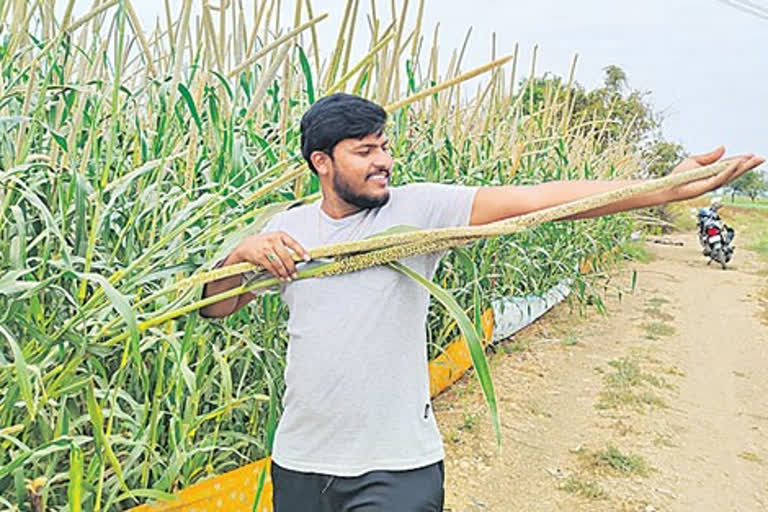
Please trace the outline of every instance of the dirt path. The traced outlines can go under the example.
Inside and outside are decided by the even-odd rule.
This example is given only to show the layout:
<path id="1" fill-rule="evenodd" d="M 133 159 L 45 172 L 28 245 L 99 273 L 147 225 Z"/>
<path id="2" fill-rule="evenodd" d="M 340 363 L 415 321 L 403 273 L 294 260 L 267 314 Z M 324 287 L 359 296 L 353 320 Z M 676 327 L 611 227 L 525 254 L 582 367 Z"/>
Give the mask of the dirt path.
<path id="1" fill-rule="evenodd" d="M 455 512 L 475 511 L 572 510 L 599 511 L 768 511 L 768 267 L 757 255 L 738 246 L 732 266 L 726 271 L 706 265 L 694 237 L 683 235 L 684 247 L 647 244 L 653 260 L 647 263 L 631 263 L 614 277 L 611 284 L 627 290 L 633 268 L 638 271 L 637 290 L 618 301 L 616 293 L 609 293 L 607 318 L 590 312 L 584 318 L 564 304 L 513 340 L 502 345 L 490 362 L 500 404 L 504 451 L 498 456 L 489 422 L 474 376 L 464 379 L 434 402 L 446 448 L 446 509 Z"/>

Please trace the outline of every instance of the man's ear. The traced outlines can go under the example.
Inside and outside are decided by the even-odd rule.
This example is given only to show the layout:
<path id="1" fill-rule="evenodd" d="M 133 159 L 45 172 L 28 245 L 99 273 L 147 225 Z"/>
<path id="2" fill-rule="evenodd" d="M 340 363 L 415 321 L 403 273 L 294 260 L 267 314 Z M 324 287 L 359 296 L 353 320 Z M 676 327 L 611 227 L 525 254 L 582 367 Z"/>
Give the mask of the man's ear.
<path id="1" fill-rule="evenodd" d="M 325 175 L 329 173 L 331 168 L 331 160 L 330 156 L 326 153 L 322 151 L 313 151 L 310 156 L 310 160 L 312 164 L 317 171 L 318 175 Z"/>

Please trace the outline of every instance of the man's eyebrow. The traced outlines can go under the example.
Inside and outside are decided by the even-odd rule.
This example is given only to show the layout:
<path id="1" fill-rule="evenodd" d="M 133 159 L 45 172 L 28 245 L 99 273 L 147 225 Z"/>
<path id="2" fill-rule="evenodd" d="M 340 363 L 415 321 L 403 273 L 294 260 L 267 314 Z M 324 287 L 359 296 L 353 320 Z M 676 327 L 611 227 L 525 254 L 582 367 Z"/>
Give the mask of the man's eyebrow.
<path id="1" fill-rule="evenodd" d="M 362 143 L 359 145 L 355 147 L 355 149 L 359 149 L 371 147 L 376 147 L 383 146 L 389 144 L 389 139 L 385 139 L 381 144 L 375 143 Z"/>

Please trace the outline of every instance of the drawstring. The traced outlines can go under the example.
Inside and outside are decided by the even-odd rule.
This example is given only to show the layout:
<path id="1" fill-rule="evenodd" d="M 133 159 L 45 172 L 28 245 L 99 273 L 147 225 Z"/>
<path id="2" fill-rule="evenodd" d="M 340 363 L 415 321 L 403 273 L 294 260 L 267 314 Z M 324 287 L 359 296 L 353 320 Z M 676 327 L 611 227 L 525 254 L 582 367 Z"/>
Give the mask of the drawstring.
<path id="1" fill-rule="evenodd" d="M 321 495 L 325 493 L 330 486 L 335 477 L 331 475 L 327 483 L 321 492 Z"/>

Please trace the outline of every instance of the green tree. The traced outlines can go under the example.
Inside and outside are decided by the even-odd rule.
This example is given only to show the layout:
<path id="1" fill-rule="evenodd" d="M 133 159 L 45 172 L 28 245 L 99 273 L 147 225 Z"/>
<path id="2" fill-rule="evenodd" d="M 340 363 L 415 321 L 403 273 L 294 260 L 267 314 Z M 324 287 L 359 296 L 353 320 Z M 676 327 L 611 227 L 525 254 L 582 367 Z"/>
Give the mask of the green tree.
<path id="1" fill-rule="evenodd" d="M 603 68 L 605 75 L 604 83 L 606 88 L 613 91 L 620 92 L 623 87 L 627 85 L 627 78 L 626 73 L 618 66 L 614 65 L 610 65 Z"/>
<path id="2" fill-rule="evenodd" d="M 646 91 L 628 90 L 627 74 L 618 66 L 612 65 L 605 68 L 603 86 L 589 91 L 578 82 L 572 83 L 569 96 L 567 84 L 561 77 L 549 73 L 535 79 L 530 83 L 525 79 L 520 85 L 523 97 L 521 103 L 524 113 L 528 114 L 539 111 L 545 104 L 545 99 L 554 94 L 558 103 L 569 101 L 572 106 L 570 113 L 571 118 L 581 124 L 597 123 L 601 126 L 597 152 L 621 141 L 629 144 L 639 151 L 651 140 L 655 138 L 654 133 L 659 127 L 658 115 L 654 112 L 646 97 L 651 93 Z"/>
<path id="3" fill-rule="evenodd" d="M 659 138 L 650 142 L 643 152 L 643 155 L 646 162 L 646 170 L 650 176 L 656 178 L 666 176 L 671 171 L 674 166 L 688 156 L 682 145 Z"/>
<path id="4" fill-rule="evenodd" d="M 739 178 L 731 183 L 729 187 L 733 202 L 736 194 L 740 194 L 748 196 L 753 202 L 761 194 L 768 192 L 768 176 L 759 170 L 756 170 L 743 175 Z"/>
<path id="5" fill-rule="evenodd" d="M 569 95 L 567 84 L 561 77 L 546 74 L 529 82 L 521 82 L 522 104 L 525 113 L 535 112 L 544 107 L 547 99 L 554 97 L 555 102 L 571 102 L 570 116 L 578 126 L 594 124 L 601 127 L 596 132 L 595 151 L 600 152 L 617 143 L 629 145 L 644 163 L 644 177 L 658 178 L 666 175 L 688 155 L 682 145 L 665 140 L 661 133 L 662 114 L 655 111 L 649 100 L 650 92 L 631 89 L 626 72 L 618 66 L 610 65 L 604 68 L 603 85 L 589 91 L 578 82 L 572 84 Z M 650 215 L 672 224 L 674 220 L 674 214 L 663 205 L 649 209 Z"/>
<path id="6" fill-rule="evenodd" d="M 604 67 L 603 86 L 588 91 L 579 82 L 573 83 L 568 97 L 567 82 L 561 77 L 549 74 L 534 79 L 532 83 L 521 81 L 522 105 L 525 113 L 536 112 L 545 105 L 546 98 L 556 95 L 556 102 L 571 101 L 572 107 L 569 116 L 579 124 L 599 123 L 600 127 L 596 148 L 597 152 L 618 142 L 629 144 L 644 159 L 647 176 L 661 177 L 669 173 L 674 166 L 688 155 L 680 144 L 664 140 L 660 132 L 663 116 L 655 111 L 648 100 L 650 92 L 631 89 L 625 71 L 615 64 Z"/>

